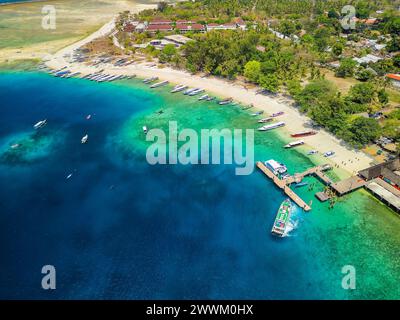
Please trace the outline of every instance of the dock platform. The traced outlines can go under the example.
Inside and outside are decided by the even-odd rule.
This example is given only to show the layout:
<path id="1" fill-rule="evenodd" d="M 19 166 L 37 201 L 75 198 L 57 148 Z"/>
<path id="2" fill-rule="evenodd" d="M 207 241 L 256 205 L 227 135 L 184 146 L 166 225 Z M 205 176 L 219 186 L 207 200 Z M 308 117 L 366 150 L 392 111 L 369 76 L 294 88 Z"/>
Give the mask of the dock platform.
<path id="1" fill-rule="evenodd" d="M 281 189 L 282 189 L 287 196 L 301 208 L 305 211 L 310 211 L 311 207 L 298 196 L 287 184 L 290 178 L 283 180 L 280 179 L 275 175 L 260 161 L 259 160 L 256 164 L 259 169 L 269 178 Z"/>
<path id="2" fill-rule="evenodd" d="M 362 187 L 366 186 L 366 181 L 363 179 L 357 176 L 353 176 L 349 178 L 341 181 L 337 183 L 331 184 L 330 187 L 340 196 L 344 195 Z"/>

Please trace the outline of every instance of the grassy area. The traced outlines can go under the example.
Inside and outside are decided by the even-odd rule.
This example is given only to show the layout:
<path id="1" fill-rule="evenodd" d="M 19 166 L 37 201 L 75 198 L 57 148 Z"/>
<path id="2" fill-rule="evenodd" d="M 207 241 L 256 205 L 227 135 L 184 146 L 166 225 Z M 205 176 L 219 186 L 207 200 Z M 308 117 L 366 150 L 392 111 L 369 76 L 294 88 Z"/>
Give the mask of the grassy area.
<path id="1" fill-rule="evenodd" d="M 387 89 L 388 95 L 389 93 L 389 98 L 390 102 L 394 107 L 399 106 L 400 106 L 400 92 L 399 90 L 391 89 Z"/>
<path id="2" fill-rule="evenodd" d="M 326 79 L 334 83 L 335 85 L 341 93 L 345 94 L 349 91 L 350 87 L 358 83 L 360 83 L 361 82 L 353 78 L 340 78 L 335 76 L 334 72 L 328 69 L 321 69 L 321 73 L 325 76 Z"/>

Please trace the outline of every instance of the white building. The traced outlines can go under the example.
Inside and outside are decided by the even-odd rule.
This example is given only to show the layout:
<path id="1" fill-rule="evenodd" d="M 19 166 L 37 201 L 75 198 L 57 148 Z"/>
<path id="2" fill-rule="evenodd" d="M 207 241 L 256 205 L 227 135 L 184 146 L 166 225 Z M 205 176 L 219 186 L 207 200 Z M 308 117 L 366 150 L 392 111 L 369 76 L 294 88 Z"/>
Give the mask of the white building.
<path id="1" fill-rule="evenodd" d="M 367 54 L 367 55 L 361 58 L 353 58 L 353 60 L 357 62 L 359 64 L 366 63 L 370 63 L 370 62 L 374 63 L 379 61 L 383 59 L 379 57 L 371 54 Z"/>
<path id="2" fill-rule="evenodd" d="M 216 30 L 236 30 L 237 28 L 236 24 L 234 23 L 216 24 L 218 23 L 209 23 L 211 24 L 207 24 L 206 29 L 207 27 L 207 31 Z"/>

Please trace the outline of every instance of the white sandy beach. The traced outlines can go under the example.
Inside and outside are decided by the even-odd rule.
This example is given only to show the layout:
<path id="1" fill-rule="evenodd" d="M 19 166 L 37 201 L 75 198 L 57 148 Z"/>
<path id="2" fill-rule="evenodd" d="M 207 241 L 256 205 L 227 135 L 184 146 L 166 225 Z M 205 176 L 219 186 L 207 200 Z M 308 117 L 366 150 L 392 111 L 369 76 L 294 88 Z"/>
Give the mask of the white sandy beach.
<path id="1" fill-rule="evenodd" d="M 184 71 L 165 68 L 150 67 L 148 63 L 133 64 L 122 67 L 116 67 L 111 64 L 103 64 L 95 67 L 87 66 L 83 64 L 75 63 L 71 63 L 69 59 L 75 49 L 80 47 L 96 38 L 110 33 L 114 26 L 114 21 L 110 21 L 99 30 L 85 39 L 74 44 L 58 52 L 46 61 L 46 65 L 54 69 L 59 69 L 66 66 L 73 72 L 80 72 L 83 74 L 87 74 L 104 69 L 104 73 L 119 75 L 136 75 L 143 78 L 157 76 L 161 80 L 167 80 L 173 84 L 183 84 L 193 87 L 199 87 L 204 88 L 207 92 L 212 93 L 220 97 L 231 97 L 236 101 L 246 105 L 253 104 L 255 108 L 265 111 L 266 115 L 283 110 L 285 114 L 278 119 L 286 123 L 286 128 L 276 129 L 290 141 L 295 140 L 288 135 L 290 134 L 306 130 L 310 130 L 310 119 L 299 113 L 297 109 L 291 106 L 292 100 L 281 97 L 272 97 L 256 94 L 257 89 L 247 89 L 232 82 L 213 77 L 202 77 L 194 75 Z M 362 169 L 369 167 L 372 163 L 373 159 L 365 153 L 348 148 L 339 140 L 324 130 L 319 130 L 317 135 L 304 138 L 307 146 L 298 150 L 309 150 L 314 149 L 319 151 L 319 155 L 313 156 L 319 162 L 331 162 L 336 164 L 348 174 L 353 174 Z M 328 151 L 334 151 L 336 154 L 327 161 L 321 154 Z M 220 106 L 226 108 L 230 106 Z"/>

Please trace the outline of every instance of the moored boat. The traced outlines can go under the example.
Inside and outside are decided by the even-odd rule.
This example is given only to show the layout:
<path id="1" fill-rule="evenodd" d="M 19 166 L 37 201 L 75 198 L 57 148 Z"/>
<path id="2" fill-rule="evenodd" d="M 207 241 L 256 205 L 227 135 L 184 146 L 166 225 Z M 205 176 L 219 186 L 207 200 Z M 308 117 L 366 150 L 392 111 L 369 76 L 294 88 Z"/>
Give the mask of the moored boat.
<path id="1" fill-rule="evenodd" d="M 285 235 L 286 228 L 290 222 L 290 218 L 292 211 L 293 206 L 289 198 L 282 202 L 278 210 L 273 226 L 271 231 L 273 235 L 276 235 L 281 237 Z"/>
<path id="2" fill-rule="evenodd" d="M 174 93 L 182 91 L 188 88 L 188 86 L 186 85 L 178 85 L 174 87 L 171 91 L 171 93 Z"/>
<path id="3" fill-rule="evenodd" d="M 206 90 L 200 88 L 198 89 L 193 91 L 188 94 L 190 96 L 194 96 L 198 94 L 202 93 Z"/>
<path id="4" fill-rule="evenodd" d="M 280 163 L 273 159 L 271 159 L 269 160 L 264 162 L 265 165 L 273 174 L 278 176 L 279 175 L 285 174 L 287 172 L 287 168 L 284 163 Z"/>
<path id="5" fill-rule="evenodd" d="M 148 130 L 147 126 L 143 126 L 143 131 L 146 135 L 148 131 Z"/>
<path id="6" fill-rule="evenodd" d="M 229 98 L 218 102 L 219 105 L 225 105 L 230 103 L 234 100 L 231 98 Z"/>
<path id="7" fill-rule="evenodd" d="M 332 151 L 327 151 L 329 152 L 325 152 L 324 155 L 323 153 L 324 157 L 329 157 L 334 155 L 336 153 Z"/>
<path id="8" fill-rule="evenodd" d="M 199 89 L 200 88 L 190 88 L 186 90 L 182 93 L 185 95 L 188 95 L 192 92 Z"/>
<path id="9" fill-rule="evenodd" d="M 274 129 L 285 126 L 285 123 L 283 122 L 278 122 L 268 125 L 258 128 L 258 131 L 266 131 Z"/>
<path id="10" fill-rule="evenodd" d="M 256 116 L 260 115 L 264 113 L 264 111 L 257 111 L 259 112 L 252 113 L 251 116 Z"/>
<path id="11" fill-rule="evenodd" d="M 277 117 L 282 115 L 285 113 L 282 111 L 278 111 L 280 112 L 274 113 L 270 116 L 274 117 Z"/>
<path id="12" fill-rule="evenodd" d="M 315 131 L 310 130 L 308 131 L 304 131 L 293 134 L 291 134 L 291 137 L 304 137 L 314 135 L 318 133 Z"/>
<path id="13" fill-rule="evenodd" d="M 304 186 L 308 185 L 308 182 L 299 182 L 301 183 L 297 183 L 295 186 L 295 188 L 303 187 Z"/>
<path id="14" fill-rule="evenodd" d="M 156 83 L 150 86 L 150 88 L 155 88 L 163 86 L 168 84 L 170 82 L 168 81 L 162 81 L 157 83 Z"/>
<path id="15" fill-rule="evenodd" d="M 143 80 L 143 83 L 147 84 L 152 82 L 158 80 L 158 77 L 149 77 L 151 78 L 147 78 Z"/>
<path id="16" fill-rule="evenodd" d="M 258 123 L 266 123 L 271 121 L 274 119 L 272 117 L 269 117 L 265 118 L 258 120 Z"/>
<path id="17" fill-rule="evenodd" d="M 296 140 L 298 141 L 294 141 L 289 143 L 284 146 L 286 148 L 291 148 L 305 144 L 304 143 L 304 141 L 302 140 Z"/>
<path id="18" fill-rule="evenodd" d="M 200 101 L 205 100 L 209 98 L 209 96 L 210 95 L 206 94 L 201 96 L 197 99 Z"/>

